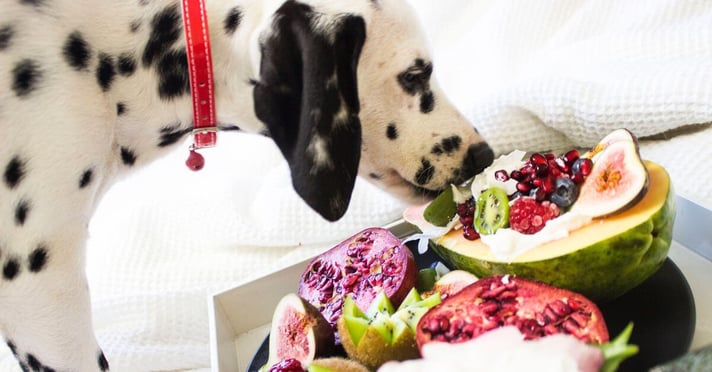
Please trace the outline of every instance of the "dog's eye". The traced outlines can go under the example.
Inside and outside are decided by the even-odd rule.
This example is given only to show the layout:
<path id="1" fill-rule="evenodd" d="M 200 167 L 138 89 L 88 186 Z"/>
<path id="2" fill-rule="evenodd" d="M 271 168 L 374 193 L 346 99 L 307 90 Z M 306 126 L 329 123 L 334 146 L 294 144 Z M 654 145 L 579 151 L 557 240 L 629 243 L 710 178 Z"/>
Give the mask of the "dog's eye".
<path id="1" fill-rule="evenodd" d="M 432 72 L 432 68 L 430 64 L 424 64 L 426 65 L 412 66 L 398 75 L 398 80 L 400 84 L 406 92 L 412 95 L 418 92 L 424 91 L 426 88 Z"/>

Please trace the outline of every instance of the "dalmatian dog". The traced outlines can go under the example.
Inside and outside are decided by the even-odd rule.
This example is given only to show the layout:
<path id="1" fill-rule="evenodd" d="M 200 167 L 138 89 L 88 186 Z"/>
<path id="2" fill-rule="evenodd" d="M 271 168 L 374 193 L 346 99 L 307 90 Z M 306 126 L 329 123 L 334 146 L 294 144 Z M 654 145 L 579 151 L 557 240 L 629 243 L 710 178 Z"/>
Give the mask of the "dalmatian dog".
<path id="1" fill-rule="evenodd" d="M 90 218 L 102 195 L 116 179 L 166 153 L 167 149 L 190 137 L 193 119 L 180 1 L 176 0 L 0 0 L 0 257 L 0 333 L 24 371 L 106 371 L 110 367 L 93 333 L 89 294 L 85 271 L 85 246 Z M 271 136 L 289 164 L 294 188 L 304 201 L 327 220 L 338 220 L 346 210 L 357 174 L 408 202 L 423 202 L 450 184 L 460 182 L 481 171 L 493 161 L 493 151 L 441 92 L 432 74 L 433 64 L 411 8 L 399 0 L 206 0 L 212 50 L 218 128 L 222 130 L 238 130 Z"/>

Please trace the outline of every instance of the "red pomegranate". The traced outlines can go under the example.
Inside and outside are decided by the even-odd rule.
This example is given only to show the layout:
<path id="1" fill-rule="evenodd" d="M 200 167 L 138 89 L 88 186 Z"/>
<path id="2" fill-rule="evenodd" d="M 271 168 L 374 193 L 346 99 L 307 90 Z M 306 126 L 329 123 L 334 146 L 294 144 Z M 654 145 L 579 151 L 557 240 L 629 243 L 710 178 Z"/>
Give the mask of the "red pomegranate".
<path id="1" fill-rule="evenodd" d="M 548 335 L 560 333 L 570 334 L 587 343 L 603 343 L 609 341 L 609 334 L 601 312 L 595 304 L 580 294 L 541 283 L 509 275 L 497 275 L 480 279 L 428 311 L 418 322 L 416 340 L 419 348 L 430 341 L 440 341 L 454 343 L 462 342 L 475 338 L 488 331 L 506 325 L 514 325 L 525 335 L 525 339 L 535 339 Z"/>

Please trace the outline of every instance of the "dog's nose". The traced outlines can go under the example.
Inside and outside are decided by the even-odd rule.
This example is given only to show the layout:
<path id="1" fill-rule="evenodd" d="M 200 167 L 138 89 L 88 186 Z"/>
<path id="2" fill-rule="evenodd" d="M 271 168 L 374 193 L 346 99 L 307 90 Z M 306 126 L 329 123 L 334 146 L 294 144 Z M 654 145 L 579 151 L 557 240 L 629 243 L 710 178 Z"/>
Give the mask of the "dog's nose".
<path id="1" fill-rule="evenodd" d="M 486 142 L 481 142 L 469 146 L 461 167 L 460 178 L 464 181 L 480 173 L 494 161 L 494 152 Z"/>

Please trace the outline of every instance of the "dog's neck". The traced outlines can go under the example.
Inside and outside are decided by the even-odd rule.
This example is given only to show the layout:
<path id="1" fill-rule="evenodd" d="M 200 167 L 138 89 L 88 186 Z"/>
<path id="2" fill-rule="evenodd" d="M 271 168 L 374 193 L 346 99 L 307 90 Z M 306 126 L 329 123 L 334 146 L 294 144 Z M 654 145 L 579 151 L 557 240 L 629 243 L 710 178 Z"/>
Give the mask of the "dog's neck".
<path id="1" fill-rule="evenodd" d="M 129 31 L 122 35 L 121 42 L 131 46 L 131 51 L 122 53 L 133 58 L 136 71 L 124 77 L 119 71 L 107 93 L 117 104 L 116 141 L 119 146 L 132 146 L 132 152 L 143 155 L 138 161 L 154 158 L 157 153 L 175 143 L 182 142 L 193 126 L 192 102 L 188 85 L 188 73 L 185 61 L 185 48 L 179 0 L 153 1 L 142 10 L 145 14 L 135 14 L 135 23 Z M 251 81 L 257 78 L 259 71 L 258 40 L 260 29 L 268 20 L 265 12 L 244 9 L 263 6 L 260 1 L 244 0 L 229 2 L 208 0 L 207 5 L 212 54 L 215 89 L 217 126 L 222 129 L 236 129 L 263 134 L 266 127 L 254 116 Z M 170 40 L 176 27 L 180 35 L 166 45 L 157 45 L 152 49 L 151 42 Z M 119 48 L 116 41 L 103 48 Z"/>

